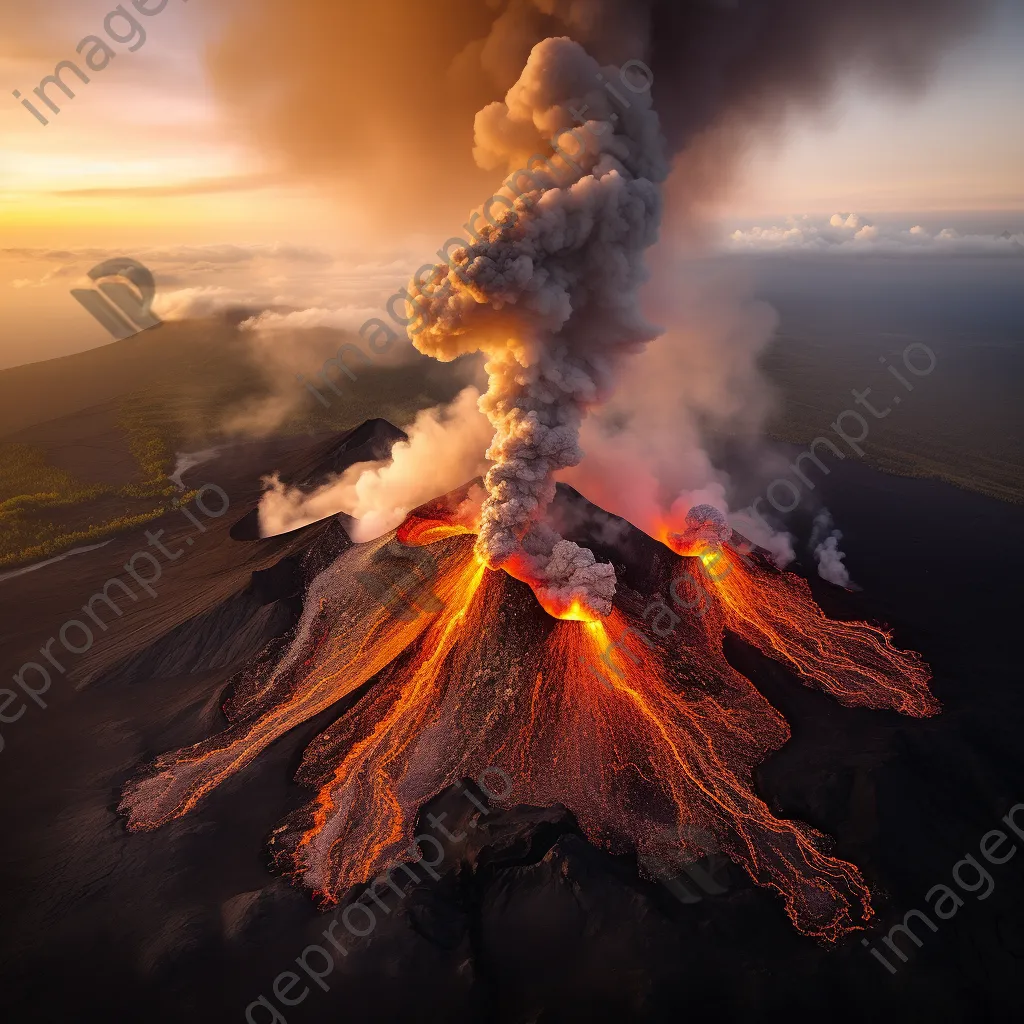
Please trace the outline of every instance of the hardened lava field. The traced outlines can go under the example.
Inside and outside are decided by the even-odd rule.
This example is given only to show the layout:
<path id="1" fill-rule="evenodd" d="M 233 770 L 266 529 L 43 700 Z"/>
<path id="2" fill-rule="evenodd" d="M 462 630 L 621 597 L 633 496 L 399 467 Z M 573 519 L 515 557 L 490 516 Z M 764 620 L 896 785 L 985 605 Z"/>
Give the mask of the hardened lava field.
<path id="1" fill-rule="evenodd" d="M 301 618 L 282 656 L 245 673 L 225 706 L 227 729 L 195 745 L 163 755 L 125 788 L 121 805 L 131 830 L 153 829 L 192 810 L 214 787 L 255 760 L 274 740 L 376 679 L 355 705 L 309 743 L 296 777 L 316 795 L 275 829 L 269 843 L 277 867 L 323 902 L 334 903 L 407 854 L 419 808 L 450 785 L 494 765 L 513 780 L 507 801 L 538 806 L 563 804 L 595 846 L 673 867 L 709 853 L 694 846 L 696 836 L 707 834 L 759 885 L 777 890 L 795 927 L 807 934 L 833 941 L 871 918 L 870 892 L 857 866 L 831 855 L 829 838 L 801 821 L 776 818 L 754 789 L 753 769 L 790 737 L 787 722 L 722 653 L 727 629 L 846 705 L 886 708 L 921 718 L 939 710 L 927 687 L 930 672 L 918 655 L 895 649 L 887 632 L 863 623 L 830 621 L 815 604 L 805 582 L 724 540 L 712 558 L 663 552 L 670 574 L 662 597 L 641 594 L 621 583 L 610 615 L 554 618 L 542 609 L 529 586 L 478 561 L 471 530 L 442 498 L 410 514 L 395 533 L 343 550 L 308 586 Z M 410 548 L 427 545 L 436 570 L 423 613 L 397 617 L 358 582 L 386 571 L 396 539 Z M 703 604 L 684 598 L 703 590 Z"/>

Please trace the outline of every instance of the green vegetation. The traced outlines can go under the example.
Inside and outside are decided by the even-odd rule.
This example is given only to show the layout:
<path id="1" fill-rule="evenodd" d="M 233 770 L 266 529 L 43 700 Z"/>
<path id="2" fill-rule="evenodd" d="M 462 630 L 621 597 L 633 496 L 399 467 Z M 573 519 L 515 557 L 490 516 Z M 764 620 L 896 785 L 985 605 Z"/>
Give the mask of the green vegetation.
<path id="1" fill-rule="evenodd" d="M 0 436 L 12 437 L 0 443 L 0 567 L 36 560 L 147 523 L 184 499 L 169 481 L 175 452 L 193 450 L 264 429 L 278 436 L 343 431 L 375 416 L 406 426 L 419 410 L 452 400 L 472 374 L 425 358 L 395 365 L 357 365 L 356 380 L 335 376 L 336 392 L 316 377 L 318 358 L 311 357 L 307 372 L 329 404 L 326 408 L 296 382 L 276 380 L 271 365 L 262 365 L 249 339 L 227 323 L 204 320 L 164 324 L 120 342 L 58 359 L 0 371 Z M 839 333 L 784 330 L 763 355 L 762 366 L 779 391 L 780 403 L 768 430 L 771 436 L 803 446 L 825 433 L 842 410 L 855 407 L 851 389 L 869 388 L 883 406 L 899 393 L 902 402 L 884 419 L 872 420 L 864 461 L 889 473 L 936 478 L 1004 500 L 1024 501 L 1024 445 L 1019 428 L 1019 382 L 1024 374 L 1024 348 L 977 340 L 954 345 L 923 337 L 938 353 L 936 372 L 915 380 L 913 394 L 905 391 L 878 361 L 880 351 L 897 367 L 910 336 L 853 334 L 844 329 Z M 338 332 L 322 331 L 323 352 L 338 344 Z"/>
<path id="2" fill-rule="evenodd" d="M 142 479 L 139 483 L 132 482 L 121 488 L 120 493 L 127 497 L 171 497 L 178 491 L 168 478 L 174 467 L 174 454 L 168 442 L 168 438 L 152 418 L 152 412 L 143 398 L 133 394 L 122 401 L 118 424 L 125 433 L 129 448 L 139 468 Z"/>
<path id="3" fill-rule="evenodd" d="M 0 435 L 13 438 L 0 441 L 0 567 L 49 557 L 79 543 L 94 541 L 156 518 L 183 497 L 169 480 L 175 452 L 193 450 L 269 428 L 278 436 L 344 431 L 378 415 L 400 425 L 409 422 L 419 410 L 451 400 L 463 385 L 460 375 L 430 360 L 396 366 L 360 365 L 357 380 L 341 379 L 341 396 L 322 386 L 330 406 L 325 408 L 288 375 L 288 382 L 272 379 L 271 371 L 255 358 L 250 338 L 225 323 L 207 320 L 164 324 L 128 339 L 70 356 L 0 371 Z M 284 385 L 294 389 L 294 406 L 267 423 L 262 413 L 277 406 Z M 324 333 L 324 351 L 338 347 L 338 332 Z"/>
<path id="4" fill-rule="evenodd" d="M 175 505 L 181 495 L 167 477 L 173 467 L 173 451 L 166 436 L 147 414 L 146 399 L 134 394 L 121 401 L 117 421 L 136 464 L 138 477 L 119 486 L 83 483 L 64 470 L 50 464 L 43 450 L 28 444 L 8 442 L 0 446 L 0 567 L 51 557 L 76 544 L 92 542 L 151 521 Z"/>
<path id="5" fill-rule="evenodd" d="M 45 453 L 34 447 L 24 444 L 4 443 L 0 449 L 0 511 L 5 510 L 12 500 L 75 494 L 77 489 L 84 491 L 71 475 L 47 463 Z"/>
<path id="6" fill-rule="evenodd" d="M 0 550 L 0 567 L 32 562 L 54 556 L 77 544 L 97 541 L 125 530 L 140 526 L 162 515 L 166 509 L 161 507 L 141 514 L 120 516 L 102 523 L 75 530 L 62 530 L 48 523 L 32 522 L 7 518 L 0 512 L 0 526 L 3 530 L 2 546 Z"/>

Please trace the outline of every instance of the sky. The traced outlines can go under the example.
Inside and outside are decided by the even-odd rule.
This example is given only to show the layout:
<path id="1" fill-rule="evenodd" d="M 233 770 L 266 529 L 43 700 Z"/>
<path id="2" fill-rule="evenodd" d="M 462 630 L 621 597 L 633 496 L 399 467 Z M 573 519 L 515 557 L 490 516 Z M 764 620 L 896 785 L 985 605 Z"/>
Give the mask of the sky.
<path id="1" fill-rule="evenodd" d="M 397 282 L 442 240 L 428 214 L 384 227 L 373 221 L 362 189 L 306 175 L 264 139 L 250 116 L 259 99 L 230 103 L 224 86 L 232 39 L 241 39 L 249 9 L 235 0 L 169 0 L 160 12 L 139 20 L 147 35 L 141 44 L 125 23 L 115 23 L 128 42 L 110 44 L 116 56 L 85 85 L 70 77 L 77 95 L 60 109 L 44 126 L 11 94 L 17 89 L 26 97 L 59 60 L 75 58 L 79 39 L 102 31 L 112 0 L 55 0 L 42 6 L 0 0 L 0 306 L 7 325 L 0 337 L 0 367 L 73 351 L 109 340 L 97 324 L 82 324 L 82 310 L 67 293 L 92 262 L 114 252 L 148 252 L 166 271 L 161 287 L 185 292 L 220 288 L 224 297 L 255 290 L 262 299 L 311 308 L 366 307 L 379 299 L 380 267 L 394 266 Z M 1011 232 L 1024 225 L 1024 135 L 1019 126 L 1024 89 L 1024 4 L 1005 1 L 979 34 L 945 53 L 925 89 L 910 96 L 877 87 L 869 75 L 841 81 L 835 100 L 825 108 L 791 118 L 783 132 L 750 142 L 733 187 L 705 212 L 727 246 L 779 245 L 779 236 L 801 224 L 800 245 L 856 234 L 865 224 L 920 248 L 923 236 L 909 230 L 928 219 L 930 240 L 965 212 L 1004 213 Z M 244 52 L 241 58 L 273 67 L 276 54 Z M 321 124 L 325 140 L 345 130 L 340 112 L 337 124 Z M 860 217 L 853 229 L 833 224 L 835 214 Z M 192 310 L 192 293 L 169 300 L 180 310 Z M 320 259 L 290 258 L 302 247 L 325 254 Z M 466 213 L 484 197 L 466 190 Z M 138 0 L 156 10 L 162 0 Z M 880 242 L 870 231 L 859 242 Z"/>
<path id="2" fill-rule="evenodd" d="M 1013 2 L 1002 5 L 994 19 L 978 37 L 946 55 L 924 95 L 904 97 L 873 89 L 869 79 L 846 82 L 838 102 L 819 115 L 792 126 L 775 152 L 755 152 L 747 159 L 742 189 L 725 205 L 724 216 L 755 217 L 771 214 L 805 214 L 850 210 L 877 213 L 1024 209 L 1024 133 L 1019 122 L 1024 93 L 1024 4 Z"/>

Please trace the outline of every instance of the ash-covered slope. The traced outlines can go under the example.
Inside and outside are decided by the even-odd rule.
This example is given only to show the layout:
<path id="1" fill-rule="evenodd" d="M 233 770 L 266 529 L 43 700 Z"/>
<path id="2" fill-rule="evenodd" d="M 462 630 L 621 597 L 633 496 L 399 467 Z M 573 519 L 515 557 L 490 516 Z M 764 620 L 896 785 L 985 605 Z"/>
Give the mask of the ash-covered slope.
<path id="1" fill-rule="evenodd" d="M 104 1013 L 114 1020 L 238 1020 L 261 994 L 287 1020 L 398 1020 L 414 1012 L 492 1021 L 659 1020 L 696 1007 L 726 1021 L 764 1014 L 829 1012 L 835 1020 L 860 1020 L 880 1009 L 966 1022 L 975 1008 L 973 980 L 930 951 L 986 947 L 989 978 L 1006 966 L 1006 952 L 985 937 L 1013 928 L 994 899 L 966 908 L 955 929 L 925 936 L 929 947 L 892 981 L 851 936 L 826 950 L 791 928 L 777 893 L 754 886 L 745 870 L 715 851 L 677 884 L 654 884 L 655 862 L 598 848 L 586 821 L 562 805 L 520 807 L 515 793 L 496 801 L 460 778 L 410 815 L 413 834 L 438 836 L 444 850 L 433 877 L 418 867 L 418 883 L 395 871 L 403 895 L 386 892 L 372 933 L 359 940 L 336 928 L 347 949 L 320 987 L 295 962 L 337 916 L 319 913 L 307 892 L 288 884 L 264 858 L 268 835 L 291 857 L 297 831 L 336 757 L 358 745 L 374 715 L 396 707 L 389 668 L 267 746 L 248 766 L 210 791 L 193 810 L 153 831 L 127 832 L 116 808 L 126 782 L 159 753 L 209 742 L 225 728 L 224 702 L 236 721 L 280 703 L 282 693 L 258 688 L 288 651 L 302 616 L 319 610 L 308 589 L 334 563 L 354 556 L 337 519 L 284 537 L 244 544 L 227 539 L 230 516 L 178 590 L 166 592 L 176 609 L 145 632 L 134 628 L 116 672 L 101 670 L 90 687 L 39 716 L 31 747 L 12 744 L 4 754 L 20 782 L 4 791 L 5 819 L 14 823 L 2 851 L 7 1005 L 25 1019 L 68 1021 Z M 787 667 L 727 635 L 727 658 L 794 723 L 794 738 L 748 777 L 753 794 L 786 829 L 806 829 L 797 818 L 837 838 L 833 861 L 862 869 L 887 930 L 1004 813 L 1012 778 L 1024 778 L 1007 729 L 980 754 L 970 739 L 1005 720 L 949 712 L 924 722 L 890 712 L 847 707 L 798 683 Z M 670 602 L 673 570 L 683 562 L 663 545 L 559 489 L 560 530 L 614 563 L 638 630 L 655 620 L 642 614 L 657 593 Z M 480 703 L 534 666 L 550 639 L 588 625 L 550 620 L 524 585 L 506 579 L 488 600 L 502 623 L 503 653 L 472 672 Z M 943 698 L 959 687 L 950 652 L 957 627 L 944 602 L 892 604 L 909 581 L 895 570 L 894 532 L 876 536 L 878 589 L 923 650 L 941 655 Z M 429 629 L 431 582 L 384 541 L 368 561 L 375 578 L 403 583 L 401 600 L 386 586 L 373 595 L 355 580 L 360 601 L 383 603 L 403 629 Z M 635 723 L 611 724 L 580 703 L 565 710 L 579 737 L 625 743 Z M 435 755 L 476 721 L 474 704 L 444 698 Z M 705 641 L 712 614 L 695 615 L 698 621 L 654 642 L 670 654 Z M 548 693 L 614 695 L 580 662 L 589 679 L 564 672 Z M 283 971 L 299 971 L 305 1005 L 286 1008 L 275 998 L 274 983 Z M 873 616 L 869 595 L 832 595 L 847 618 Z M 974 662 L 968 688 L 974 705 L 994 678 L 987 662 Z M 629 787 L 631 814 L 653 821 L 655 805 L 637 783 Z M 745 699 L 777 729 L 782 716 L 750 687 Z M 1000 614 L 980 590 L 973 629 Z M 575 769 L 561 758 L 548 775 L 563 792 Z M 990 1007 L 1017 1007 L 1012 992 L 989 987 Z M 243 646 L 269 644 L 241 678 Z M 507 652 L 516 631 L 529 633 L 517 666 Z M 528 743 L 501 748 L 530 763 L 541 759 Z M 237 660 L 225 665 L 219 644 L 238 636 Z M 998 897 L 1014 901 L 1022 887 L 1000 877 Z M 503 708 L 476 733 L 488 736 L 502 729 Z M 435 542 L 456 551 L 472 539 L 455 535 Z M 424 653 L 423 645 L 393 659 L 396 667 Z M 441 814 L 455 842 L 430 825 Z M 192 642 L 198 659 L 173 661 Z M 282 462 L 249 468 L 253 480 Z M 735 672 L 726 690 L 751 685 Z M 469 624 L 475 641 L 496 635 Z M 295 454 L 297 476 L 311 453 Z M 504 797 L 497 775 L 482 778 Z M 259 1005 L 252 1020 L 275 1019 Z M 586 808 L 605 796 L 587 792 Z M 647 645 L 627 647 L 642 660 Z M 299 675 L 284 695 L 299 693 Z"/>
<path id="2" fill-rule="evenodd" d="M 297 778 L 318 793 L 274 830 L 272 852 L 278 866 L 323 901 L 336 903 L 408 855 L 419 808 L 462 778 L 498 772 L 515 804 L 567 806 L 594 845 L 678 869 L 714 849 L 723 848 L 756 882 L 779 892 L 797 929 L 834 940 L 872 915 L 867 886 L 856 866 L 831 856 L 826 836 L 805 824 L 775 817 L 754 791 L 752 770 L 790 736 L 786 721 L 724 657 L 723 634 L 730 627 L 846 704 L 893 708 L 918 716 L 936 711 L 919 657 L 898 651 L 873 626 L 828 621 L 805 591 L 755 556 L 744 566 L 729 543 L 718 552 L 732 572 L 728 579 L 711 574 L 703 557 L 649 551 L 628 524 L 617 524 L 624 546 L 610 545 L 638 576 L 636 590 L 624 585 L 608 618 L 547 615 L 528 585 L 482 563 L 475 550 L 479 485 L 468 486 L 412 511 L 396 531 L 369 543 L 321 552 L 307 563 L 302 614 L 287 642 L 268 651 L 240 679 L 224 708 L 229 726 L 208 739 L 163 756 L 126 787 L 121 807 L 133 830 L 153 829 L 188 813 L 283 736 L 374 682 L 349 713 L 336 721 L 307 747 Z M 590 531 L 610 518 L 575 494 L 562 514 Z M 775 585 L 791 612 L 766 612 Z M 705 599 L 700 607 L 682 592 L 700 589 Z"/>

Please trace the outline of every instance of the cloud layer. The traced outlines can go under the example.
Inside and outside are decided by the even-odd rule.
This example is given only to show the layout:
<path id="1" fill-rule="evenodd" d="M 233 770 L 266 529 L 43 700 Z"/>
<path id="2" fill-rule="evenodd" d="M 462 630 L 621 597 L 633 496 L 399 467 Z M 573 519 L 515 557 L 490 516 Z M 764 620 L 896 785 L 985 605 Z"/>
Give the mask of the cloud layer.
<path id="1" fill-rule="evenodd" d="M 873 223 L 856 212 L 835 213 L 828 220 L 806 217 L 791 218 L 781 225 L 757 226 L 732 232 L 725 241 L 725 249 L 730 252 L 762 254 L 787 253 L 918 255 L 964 255 L 1024 257 L 1024 233 L 1003 232 L 999 235 L 962 234 L 951 228 L 945 228 L 934 233 L 918 224 L 907 229 Z"/>

